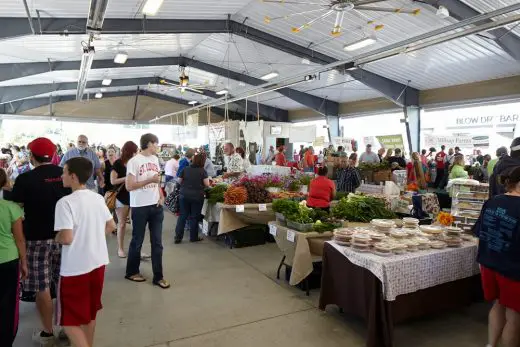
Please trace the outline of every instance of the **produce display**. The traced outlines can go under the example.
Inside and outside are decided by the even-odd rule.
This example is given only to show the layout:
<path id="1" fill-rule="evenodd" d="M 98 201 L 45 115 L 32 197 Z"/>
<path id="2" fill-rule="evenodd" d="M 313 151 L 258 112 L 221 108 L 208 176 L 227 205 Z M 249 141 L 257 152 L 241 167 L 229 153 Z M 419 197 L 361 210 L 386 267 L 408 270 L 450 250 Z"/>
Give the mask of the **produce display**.
<path id="1" fill-rule="evenodd" d="M 332 216 L 340 218 L 353 222 L 369 222 L 373 219 L 391 219 L 395 218 L 395 214 L 386 208 L 384 200 L 369 196 L 365 196 L 353 194 L 349 194 L 347 198 L 342 198 L 337 205 L 332 208 Z"/>
<path id="2" fill-rule="evenodd" d="M 247 191 L 245 187 L 239 186 L 230 186 L 226 191 L 224 194 L 224 202 L 225 204 L 234 205 L 239 205 L 244 204 L 247 202 L 248 198 Z"/>
<path id="3" fill-rule="evenodd" d="M 274 193 L 270 193 L 271 197 L 274 199 L 299 199 L 305 197 L 305 194 L 298 192 L 280 191 L 281 192 Z"/>
<path id="4" fill-rule="evenodd" d="M 252 203 L 268 203 L 272 202 L 272 199 L 269 192 L 263 187 L 260 186 L 250 181 L 246 181 L 248 182 L 244 182 L 242 186 L 246 188 L 247 192 L 248 199 L 247 202 Z"/>
<path id="5" fill-rule="evenodd" d="M 217 185 L 211 188 L 207 189 L 206 193 L 208 201 L 209 202 L 214 204 L 220 202 L 224 202 L 224 194 L 227 190 L 229 185 L 225 184 L 217 184 Z"/>

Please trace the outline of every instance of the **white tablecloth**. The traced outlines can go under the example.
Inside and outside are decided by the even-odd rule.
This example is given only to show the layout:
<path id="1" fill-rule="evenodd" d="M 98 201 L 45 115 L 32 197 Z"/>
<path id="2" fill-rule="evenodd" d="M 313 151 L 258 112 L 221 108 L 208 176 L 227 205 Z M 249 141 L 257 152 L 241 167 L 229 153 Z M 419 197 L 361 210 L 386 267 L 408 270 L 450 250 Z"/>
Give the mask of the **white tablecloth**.
<path id="1" fill-rule="evenodd" d="M 367 269 L 371 272 L 381 281 L 385 300 L 394 301 L 397 296 L 436 286 L 442 284 L 473 276 L 479 273 L 479 267 L 476 261 L 477 251 L 477 245 L 473 242 L 465 242 L 461 248 L 448 248 L 441 250 L 427 250 L 385 257 L 370 253 L 357 252 L 348 247 L 337 245 L 334 241 L 329 241 L 330 244 L 347 257 L 349 261 L 356 265 Z"/>

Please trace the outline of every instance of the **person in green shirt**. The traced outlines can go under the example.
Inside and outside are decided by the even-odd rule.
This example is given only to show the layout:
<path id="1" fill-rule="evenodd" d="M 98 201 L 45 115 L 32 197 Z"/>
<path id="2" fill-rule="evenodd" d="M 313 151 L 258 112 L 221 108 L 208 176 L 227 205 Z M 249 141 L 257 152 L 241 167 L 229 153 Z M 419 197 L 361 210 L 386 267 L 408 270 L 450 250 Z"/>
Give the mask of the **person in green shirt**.
<path id="1" fill-rule="evenodd" d="M 491 175 L 496 164 L 500 159 L 502 156 L 507 155 L 508 155 L 508 150 L 506 147 L 502 146 L 496 150 L 496 154 L 497 158 L 495 158 L 489 161 L 487 168 L 488 174 L 489 176 L 487 177 L 491 177 Z"/>
<path id="2" fill-rule="evenodd" d="M 454 159 L 453 164 L 450 168 L 449 179 L 466 178 L 470 177 L 467 171 L 465 171 L 464 166 L 465 164 L 463 155 L 455 155 Z"/>
<path id="3" fill-rule="evenodd" d="M 12 346 L 15 338 L 18 326 L 18 312 L 19 290 L 20 276 L 23 280 L 27 274 L 27 264 L 25 242 L 23 231 L 22 222 L 23 213 L 21 208 L 16 204 L 12 202 L 4 200 L 0 200 L 0 278 L 2 278 L 2 285 L 0 285 L 0 323 L 0 346 Z M 5 187 L 7 183 L 7 174 L 4 169 L 0 169 L 0 187 Z"/>

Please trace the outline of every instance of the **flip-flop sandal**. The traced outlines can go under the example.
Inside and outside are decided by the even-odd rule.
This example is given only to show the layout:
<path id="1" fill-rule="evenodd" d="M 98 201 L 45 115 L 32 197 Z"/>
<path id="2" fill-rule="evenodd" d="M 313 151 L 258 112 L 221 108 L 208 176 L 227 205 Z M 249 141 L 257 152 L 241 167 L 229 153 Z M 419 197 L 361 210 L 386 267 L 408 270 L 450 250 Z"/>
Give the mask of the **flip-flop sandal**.
<path id="1" fill-rule="evenodd" d="M 125 279 L 135 282 L 144 282 L 147 280 L 143 276 L 139 274 L 134 274 L 136 275 L 129 276 L 125 276 Z"/>
<path id="2" fill-rule="evenodd" d="M 163 289 L 167 289 L 171 286 L 169 282 L 163 279 L 163 280 L 158 281 L 153 283 L 154 285 L 158 286 Z"/>

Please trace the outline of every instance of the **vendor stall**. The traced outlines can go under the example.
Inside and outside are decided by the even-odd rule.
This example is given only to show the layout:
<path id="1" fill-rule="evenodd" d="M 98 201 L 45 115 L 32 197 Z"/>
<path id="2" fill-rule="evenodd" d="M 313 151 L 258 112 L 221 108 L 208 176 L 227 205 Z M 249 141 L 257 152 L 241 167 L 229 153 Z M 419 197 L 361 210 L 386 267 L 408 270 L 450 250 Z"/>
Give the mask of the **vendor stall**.
<path id="1" fill-rule="evenodd" d="M 404 252 L 380 254 L 367 248 L 346 247 L 338 244 L 334 241 L 327 241 L 323 249 L 322 279 L 319 308 L 323 310 L 329 305 L 333 304 L 348 313 L 365 319 L 368 326 L 367 347 L 393 347 L 393 325 L 406 320 L 467 305 L 480 296 L 479 266 L 476 262 L 477 246 L 475 241 L 458 242 L 453 244 L 454 248 L 446 248 L 446 243 L 439 249 L 427 249 Z M 431 245 L 442 245 L 442 241 L 432 241 Z M 381 247 L 382 252 L 391 248 Z M 346 245 L 350 242 L 338 242 Z"/>

